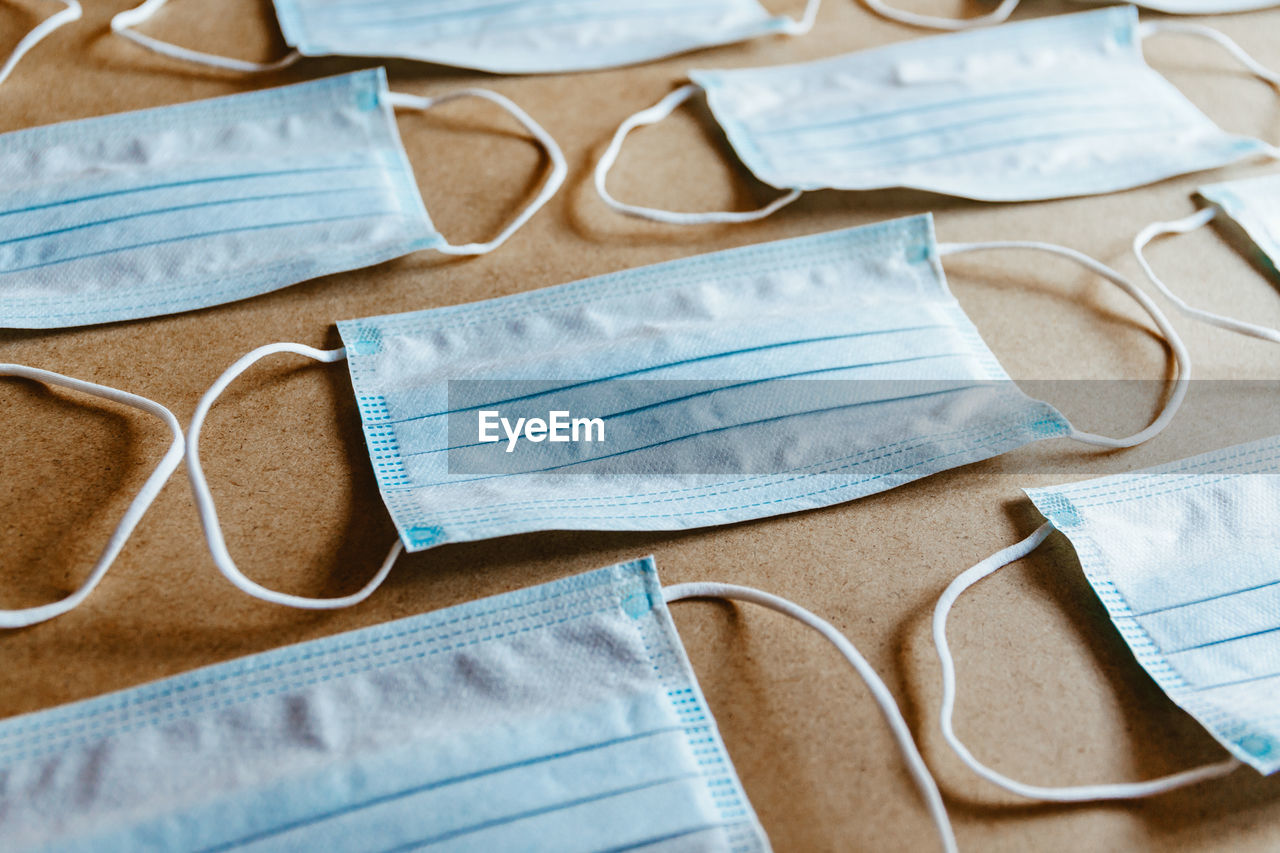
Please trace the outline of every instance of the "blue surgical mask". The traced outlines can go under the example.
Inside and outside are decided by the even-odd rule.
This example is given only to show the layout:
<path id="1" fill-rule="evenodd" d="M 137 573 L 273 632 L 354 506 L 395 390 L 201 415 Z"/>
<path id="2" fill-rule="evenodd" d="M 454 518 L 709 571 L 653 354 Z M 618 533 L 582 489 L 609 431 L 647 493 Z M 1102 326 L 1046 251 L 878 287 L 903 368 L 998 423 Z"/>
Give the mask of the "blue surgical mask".
<path id="1" fill-rule="evenodd" d="M 948 851 L 956 848 L 941 800 L 891 696 L 854 648 L 832 626 L 788 602 L 752 589 L 702 583 L 662 589 L 651 559 L 643 559 L 448 609 L 249 657 L 91 700 L 0 722 L 0 773 L 5 795 L 0 820 L 6 850 L 113 851 L 159 850 L 494 851 L 554 850 L 564 853 L 627 849 L 764 853 L 770 846 L 741 785 L 664 602 L 692 596 L 732 597 L 776 609 L 823 633 L 868 682 L 925 797 Z"/>
<path id="2" fill-rule="evenodd" d="M 1008 790 L 1031 798 L 1058 801 L 1117 799 L 1149 796 L 1231 772 L 1243 762 L 1268 775 L 1280 770 L 1280 565 L 1275 558 L 1280 549 L 1280 437 L 1273 437 L 1145 470 L 1057 487 L 1025 490 L 1048 521 L 1026 540 L 989 558 L 958 577 L 945 592 L 934 613 L 934 636 L 944 668 L 942 727 L 950 744 L 974 771 Z M 957 683 L 945 632 L 948 613 L 958 596 L 978 581 L 1031 552 L 1056 528 L 1071 541 L 1085 576 L 1139 664 L 1173 701 L 1197 719 L 1233 756 L 1228 760 L 1147 782 L 1056 788 L 1019 783 L 982 764 L 956 736 L 951 723 Z"/>
<path id="3" fill-rule="evenodd" d="M 79 606 L 100 583 L 127 542 L 138 523 L 182 460 L 184 447 L 182 430 L 175 416 L 165 407 L 149 399 L 124 391 L 45 370 L 17 364 L 0 364 L 0 376 L 12 376 L 63 388 L 120 404 L 145 412 L 161 420 L 170 431 L 172 439 L 167 451 L 130 504 L 94 565 L 78 589 L 58 601 L 20 609 L 0 609 L 0 629 L 25 627 L 54 618 Z M 0 789 L 3 789 L 3 771 L 0 771 Z"/>
<path id="4" fill-rule="evenodd" d="M 1264 141 L 1225 133 L 1143 60 L 1141 40 L 1163 29 L 1186 30 L 1188 25 L 1140 24 L 1134 7 L 1119 7 L 1018 23 L 980 31 L 914 40 L 813 62 L 754 69 L 691 71 L 692 82 L 622 123 L 596 167 L 595 184 L 603 200 L 622 213 L 670 223 L 739 222 L 764 217 L 812 189 L 860 190 L 905 187 L 978 200 L 1008 202 L 1072 197 L 1118 191 L 1260 155 L 1280 157 L 1280 150 Z M 617 201 L 606 189 L 606 178 L 630 129 L 659 121 L 700 90 L 739 159 L 760 181 L 787 193 L 756 212 L 688 213 L 641 207 Z M 1254 72 L 1280 84 L 1280 78 L 1258 65 L 1218 32 L 1200 27 L 1195 33 L 1229 44 Z"/>
<path id="5" fill-rule="evenodd" d="M 0 66 L 0 83 L 4 82 L 10 75 L 22 57 L 54 31 L 67 24 L 80 19 L 82 15 L 82 8 L 77 0 L 59 0 L 65 8 L 43 20 L 20 40 Z"/>
<path id="6" fill-rule="evenodd" d="M 425 248 L 452 254 L 483 254 L 499 245 L 557 190 L 566 170 L 556 143 L 512 102 L 487 90 L 464 90 L 433 99 L 390 93 L 381 68 L 270 90 L 11 132 L 0 139 L 0 326 L 30 328 L 77 326 L 167 314 L 243 299 L 315 277 L 372 265 Z M 423 109 L 464 95 L 488 99 L 516 116 L 549 152 L 555 167 L 542 192 L 503 233 L 489 243 L 452 246 L 432 226 L 397 132 L 393 107 Z"/>
<path id="7" fill-rule="evenodd" d="M 111 29 L 142 46 L 166 56 L 216 67 L 249 72 L 276 70 L 307 56 L 353 56 L 408 59 L 505 74 L 554 73 L 625 66 L 710 46 L 728 44 L 770 34 L 802 35 L 811 29 L 821 0 L 809 0 L 800 20 L 771 14 L 756 0 L 700 0 L 696 5 L 675 0 L 560 0 L 554 3 L 520 1 L 495 3 L 490 0 L 436 0 L 427 4 L 389 0 L 275 0 L 275 11 L 290 52 L 278 61 L 258 63 L 207 54 L 154 39 L 133 29 L 157 12 L 168 0 L 148 0 L 140 6 L 114 16 Z"/>
<path id="8" fill-rule="evenodd" d="M 1162 235 L 1188 233 L 1216 220 L 1227 219 L 1233 222 L 1254 247 L 1259 264 L 1269 270 L 1280 280 L 1280 175 L 1275 174 L 1209 185 L 1201 188 L 1198 193 L 1211 204 L 1194 214 L 1175 221 L 1152 223 L 1134 238 L 1133 249 L 1140 264 L 1153 284 L 1183 313 L 1207 324 L 1264 340 L 1280 343 L 1280 330 L 1229 317 L 1192 306 L 1174 293 L 1155 271 L 1144 255 L 1143 249 L 1154 239 Z"/>
<path id="9" fill-rule="evenodd" d="M 1070 437 L 1101 447 L 1131 447 L 1163 429 L 1182 397 L 1190 368 L 1176 334 L 1148 298 L 1113 271 L 1073 251 L 1042 244 L 936 244 L 929 215 L 694 257 L 474 304 L 338 323 L 345 348 L 325 352 L 294 344 L 273 344 L 248 354 L 227 370 L 202 398 L 188 431 L 188 467 L 212 554 L 222 572 L 243 590 L 271 601 L 303 607 L 341 606 L 363 599 L 384 578 L 401 546 L 416 551 L 444 544 L 550 529 L 675 530 L 738 522 L 849 501 L 1051 437 Z M 327 361 L 347 360 L 373 469 L 400 538 L 380 572 L 362 591 L 341 599 L 312 601 L 267 590 L 240 574 L 226 548 L 198 453 L 202 420 L 221 391 L 259 358 L 287 351 Z M 1077 261 L 1126 290 L 1150 313 L 1179 359 L 1179 381 L 1161 417 L 1138 435 L 1119 440 L 1077 431 L 1053 406 L 1027 397 L 1010 380 L 946 286 L 939 258 L 960 252 L 1002 248 L 1049 251 Z M 506 452 L 507 442 L 478 443 L 481 412 L 556 410 L 564 399 L 574 414 L 603 421 L 601 442 L 589 428 L 579 441 L 528 443 L 531 454 Z M 458 426 L 470 428 L 469 438 L 457 441 Z"/>

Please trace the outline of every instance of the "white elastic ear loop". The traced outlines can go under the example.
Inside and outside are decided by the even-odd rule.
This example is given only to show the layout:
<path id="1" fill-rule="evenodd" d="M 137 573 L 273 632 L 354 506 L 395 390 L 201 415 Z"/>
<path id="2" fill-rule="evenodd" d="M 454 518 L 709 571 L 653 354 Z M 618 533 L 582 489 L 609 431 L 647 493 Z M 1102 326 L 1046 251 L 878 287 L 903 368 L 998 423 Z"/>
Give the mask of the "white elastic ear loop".
<path id="1" fill-rule="evenodd" d="M 1184 234 L 1202 227 L 1217 216 L 1218 208 L 1209 207 L 1185 218 L 1173 221 L 1152 223 L 1139 232 L 1133 241 L 1132 248 L 1142 269 L 1160 292 L 1185 314 L 1204 323 L 1234 332 L 1272 342 L 1280 343 L 1280 330 L 1238 320 L 1191 306 L 1171 291 L 1155 272 L 1145 257 L 1142 249 L 1156 237 L 1172 234 Z"/>
<path id="2" fill-rule="evenodd" d="M 1073 249 L 1046 243 L 1021 241 L 999 241 L 995 242 L 952 244 L 938 244 L 937 251 L 939 256 L 992 249 L 1023 249 L 1041 251 L 1061 256 L 1073 261 L 1114 284 L 1130 296 L 1148 313 L 1172 351 L 1177 367 L 1177 374 L 1173 390 L 1163 409 L 1151 424 L 1141 431 L 1125 438 L 1114 438 L 1080 431 L 1072 426 L 1068 437 L 1087 444 L 1110 448 L 1126 448 L 1138 445 L 1155 436 L 1165 429 L 1180 407 L 1187 392 L 1191 376 L 1191 364 L 1190 357 L 1180 337 L 1159 308 L 1143 291 L 1115 270 Z"/>
<path id="3" fill-rule="evenodd" d="M 228 552 L 212 496 L 199 459 L 199 436 L 204 421 L 213 403 L 232 381 L 257 361 L 269 355 L 283 352 L 299 354 L 326 363 L 338 362 L 346 358 L 346 349 L 320 350 L 300 344 L 283 342 L 259 347 L 236 361 L 216 380 L 200 399 L 188 430 L 186 452 L 188 473 L 197 508 L 211 554 L 218 568 L 229 581 L 245 593 L 268 602 L 304 609 L 337 609 L 357 604 L 371 595 L 384 581 L 403 548 L 399 538 L 395 541 L 375 576 L 360 590 L 347 596 L 328 598 L 311 598 L 281 593 L 262 586 L 243 575 Z"/>
<path id="4" fill-rule="evenodd" d="M 112 388 L 40 369 L 14 364 L 0 364 L 0 375 L 16 376 L 66 388 L 133 407 L 153 415 L 163 421 L 174 437 L 167 451 L 128 507 L 85 582 L 75 592 L 60 600 L 49 604 L 15 610 L 0 610 L 0 628 L 21 628 L 54 618 L 73 609 L 83 602 L 104 577 L 139 522 L 181 461 L 183 453 L 183 434 L 177 419 L 167 408 L 149 399 Z"/>
<path id="5" fill-rule="evenodd" d="M 394 92 L 387 92 L 387 102 L 394 107 L 427 111 L 432 106 L 468 97 L 477 97 L 494 103 L 510 114 L 531 134 L 544 150 L 552 164 L 552 169 L 538 194 L 522 212 L 496 237 L 488 242 L 459 245 L 445 244 L 434 249 L 439 252 L 452 255 L 478 255 L 488 253 L 499 247 L 520 228 L 558 192 L 567 175 L 567 164 L 560 148 L 553 137 L 525 111 L 506 97 L 487 89 L 467 88 L 436 97 L 424 97 Z"/>
<path id="6" fill-rule="evenodd" d="M 1252 57 L 1236 42 L 1220 31 L 1208 26 L 1182 21 L 1158 20 L 1141 22 L 1138 26 L 1137 35 L 1140 41 L 1160 33 L 1178 33 L 1197 36 L 1214 42 L 1223 48 L 1251 73 L 1274 86 L 1280 87 L 1280 74 L 1266 67 Z"/>
<path id="7" fill-rule="evenodd" d="M 1242 765 L 1234 756 L 1225 761 L 1143 782 L 1054 787 L 1025 784 L 1012 779 L 978 761 L 954 732 L 953 721 L 956 692 L 956 678 L 954 662 L 946 637 L 947 618 L 957 598 L 969 587 L 1007 565 L 1024 557 L 1041 544 L 1054 528 L 1051 522 L 1046 522 L 1026 539 L 987 558 L 957 577 L 945 590 L 934 609 L 933 638 L 942 669 L 943 687 L 940 723 L 944 737 L 954 752 L 973 772 L 1004 789 L 1025 798 L 1054 802 L 1078 802 L 1132 799 L 1153 796 L 1228 774 Z"/>
<path id="8" fill-rule="evenodd" d="M 192 50 L 139 33 L 131 28 L 149 20 L 168 0 L 147 0 L 139 6 L 116 14 L 110 22 L 112 31 L 155 53 L 185 61 L 223 69 L 249 73 L 271 72 L 291 66 L 301 59 L 301 54 L 293 49 L 280 59 L 264 63 L 238 59 Z"/>
<path id="9" fill-rule="evenodd" d="M 715 598 L 744 601 L 762 606 L 792 618 L 813 629 L 834 645 L 864 681 L 890 728 L 914 781 L 924 800 L 940 836 L 944 850 L 953 853 L 958 849 L 950 820 L 936 783 L 918 751 L 910 730 L 892 694 L 876 672 L 844 635 L 834 627 L 811 612 L 783 598 L 749 587 L 718 583 L 695 582 L 672 585 L 663 589 L 664 600 L 669 603 L 687 598 Z"/>
<path id="10" fill-rule="evenodd" d="M 66 8 L 43 20 L 22 38 L 0 68 L 0 84 L 6 80 L 23 56 L 54 31 L 68 23 L 78 20 L 82 17 L 82 9 L 78 0 L 59 0 Z"/>
<path id="11" fill-rule="evenodd" d="M 630 216 L 672 224 L 740 223 L 760 220 L 798 199 L 802 194 L 800 190 L 793 189 L 758 210 L 739 212 L 677 212 L 628 204 L 619 201 L 608 192 L 606 184 L 608 174 L 615 163 L 626 136 L 635 128 L 654 124 L 669 116 L 673 111 L 701 89 L 696 85 L 687 84 L 670 93 L 656 104 L 629 117 L 619 126 L 595 168 L 594 179 L 596 190 L 604 202 L 615 210 Z"/>
<path id="12" fill-rule="evenodd" d="M 863 0 L 868 7 L 881 16 L 908 25 L 925 28 L 953 31 L 960 31 L 1002 23 L 1008 19 L 1020 0 L 1002 0 L 995 10 L 985 15 L 964 19 L 955 19 L 919 14 L 889 6 L 881 0 Z"/>
<path id="13" fill-rule="evenodd" d="M 813 28 L 822 0 L 809 0 L 802 15 L 799 19 L 789 19 L 783 31 L 788 35 L 797 36 L 806 34 Z"/>
<path id="14" fill-rule="evenodd" d="M 1140 41 L 1161 33 L 1177 33 L 1204 38 L 1214 42 L 1224 49 L 1251 73 L 1280 90 L 1280 73 L 1266 67 L 1252 57 L 1236 42 L 1220 31 L 1208 26 L 1183 21 L 1159 20 L 1157 21 L 1144 21 L 1138 25 L 1137 36 Z M 1280 159 L 1280 146 L 1270 145 L 1264 153 L 1275 159 Z"/>

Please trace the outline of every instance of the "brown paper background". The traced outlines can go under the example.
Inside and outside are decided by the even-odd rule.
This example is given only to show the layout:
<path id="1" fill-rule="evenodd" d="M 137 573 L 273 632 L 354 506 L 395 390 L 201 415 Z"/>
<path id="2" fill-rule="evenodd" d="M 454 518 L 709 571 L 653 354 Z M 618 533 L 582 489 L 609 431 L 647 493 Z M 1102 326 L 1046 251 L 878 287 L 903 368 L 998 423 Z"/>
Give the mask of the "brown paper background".
<path id="1" fill-rule="evenodd" d="M 1018 489 L 1092 475 L 1087 448 L 1054 441 L 897 489 L 830 509 L 681 534 L 547 533 L 442 548 L 403 558 L 384 587 L 364 605 L 333 613 L 300 612 L 258 602 L 230 587 L 208 557 L 183 470 L 169 483 L 97 592 L 80 609 L 46 624 L 0 634 L 0 716 L 34 711 L 262 650 L 468 601 L 653 552 L 666 583 L 704 579 L 750 584 L 788 597 L 828 618 L 858 646 L 896 694 L 947 799 L 964 850 L 1274 850 L 1280 848 L 1280 780 L 1242 769 L 1227 779 L 1140 803 L 1062 807 L 1024 804 L 970 775 L 937 736 L 939 672 L 928 632 L 932 606 L 949 579 L 1033 530 L 1041 519 Z M 424 253 L 226 306 L 137 322 L 51 332 L 0 331 L 0 357 L 123 388 L 167 404 L 185 425 L 202 390 L 241 353 L 276 339 L 336 347 L 334 320 L 474 301 L 716 249 L 842 228 L 932 209 L 941 240 L 1038 239 L 1073 246 L 1138 278 L 1127 244 L 1144 223 L 1191 213 L 1197 184 L 1267 171 L 1257 162 L 1103 197 L 1000 207 L 911 192 L 813 193 L 761 224 L 678 228 L 625 219 L 604 207 L 589 184 L 590 168 L 619 121 L 670 91 L 688 67 L 765 65 L 804 60 L 928 34 L 878 19 L 853 0 L 825 0 L 814 32 L 800 39 L 769 37 L 624 70 L 511 79 L 398 61 L 388 65 L 393 88 L 425 95 L 480 84 L 515 98 L 562 143 L 572 171 L 563 191 L 499 252 L 469 261 Z M 1131 658 L 1086 584 L 1069 544 L 1057 534 L 1037 554 L 978 586 L 955 608 L 951 636 L 962 676 L 957 728 L 982 758 L 1013 777 L 1048 784 L 1130 780 L 1175 771 L 1222 756 L 1212 738 L 1167 699 Z M 746 606 L 680 603 L 674 617 L 753 804 L 778 850 L 932 850 L 936 837 L 883 722 L 862 686 L 831 647 L 779 616 Z M 281 355 L 253 369 L 224 396 L 207 423 L 201 448 L 231 550 L 249 575 L 275 588 L 313 596 L 353 592 L 374 569 L 394 536 L 368 467 L 346 369 Z M 75 588 L 165 446 L 165 430 L 147 415 L 21 380 L 1 379 L 0 392 L 0 600 L 9 607 L 51 601 Z M 1138 308 L 1111 286 L 1060 260 L 1024 253 L 986 253 L 947 260 L 949 279 L 959 299 L 1014 378 L 1166 377 L 1169 357 Z M 108 35 L 108 21 L 128 0 L 85 0 L 85 18 L 38 46 L 0 90 L 0 131 L 216 96 L 367 67 L 372 61 L 309 60 L 280 75 L 254 78 L 183 66 Z M 470 101 L 399 119 L 432 218 L 454 243 L 490 236 L 535 187 L 546 164 L 524 135 L 492 106 Z M 621 199 L 681 209 L 747 208 L 771 195 L 739 167 L 700 105 L 631 136 L 610 184 Z M 1148 59 L 1226 129 L 1280 141 L 1280 98 L 1208 43 L 1165 35 L 1148 43 Z M 1191 302 L 1280 325 L 1280 294 L 1216 230 L 1159 242 L 1150 257 Z M 263 59 L 283 49 L 266 0 L 171 3 L 147 32 L 215 52 Z M 1280 349 L 1174 317 L 1203 378 L 1280 378 Z M 1280 67 L 1280 10 L 1209 19 L 1270 67 Z M 0 54 L 56 4 L 44 0 L 0 4 Z M 1154 399 L 1083 427 L 1120 432 L 1142 427 L 1159 403 Z M 1026 0 L 1015 20 L 1079 9 L 1071 3 Z M 912 0 L 913 8 L 942 14 L 977 13 L 950 0 Z M 1036 475 L 1036 455 L 1079 472 Z M 773 10 L 799 13 L 800 0 L 767 0 Z"/>

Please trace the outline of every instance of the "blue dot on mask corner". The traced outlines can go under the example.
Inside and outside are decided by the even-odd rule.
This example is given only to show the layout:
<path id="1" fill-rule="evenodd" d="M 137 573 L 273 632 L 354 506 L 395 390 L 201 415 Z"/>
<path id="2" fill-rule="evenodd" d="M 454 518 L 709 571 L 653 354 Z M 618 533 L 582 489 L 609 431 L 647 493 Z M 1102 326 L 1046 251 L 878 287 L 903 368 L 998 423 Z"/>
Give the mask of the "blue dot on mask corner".
<path id="1" fill-rule="evenodd" d="M 1236 741 L 1237 745 L 1248 754 L 1257 758 L 1264 758 L 1269 756 L 1275 751 L 1275 745 L 1269 738 L 1259 735 L 1249 735 Z"/>

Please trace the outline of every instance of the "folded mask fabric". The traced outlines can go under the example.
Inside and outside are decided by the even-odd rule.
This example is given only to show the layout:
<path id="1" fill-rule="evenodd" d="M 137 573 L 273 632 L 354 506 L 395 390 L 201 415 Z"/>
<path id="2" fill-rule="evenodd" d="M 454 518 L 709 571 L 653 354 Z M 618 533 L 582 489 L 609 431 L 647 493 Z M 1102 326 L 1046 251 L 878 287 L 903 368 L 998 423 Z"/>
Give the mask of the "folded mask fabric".
<path id="1" fill-rule="evenodd" d="M 1178 337 L 1148 297 L 1113 271 L 1069 249 L 1034 243 L 935 244 L 931 216 L 922 216 L 705 255 L 473 304 L 340 322 L 343 349 L 323 351 L 287 342 L 259 348 L 233 364 L 202 397 L 188 431 L 188 468 L 212 554 L 222 572 L 244 591 L 280 603 L 308 607 L 342 606 L 360 600 L 380 584 L 402 546 L 412 552 L 443 544 L 549 529 L 668 530 L 732 523 L 850 501 L 1047 438 L 1068 437 L 1102 447 L 1131 447 L 1164 429 L 1183 396 L 1191 368 Z M 227 550 L 199 455 L 199 433 L 212 404 L 233 379 L 262 357 L 286 351 L 330 362 L 346 359 L 379 489 L 400 535 L 384 566 L 364 590 L 342 599 L 306 600 L 265 589 L 242 575 Z M 1165 410 L 1146 430 L 1121 440 L 1077 431 L 1054 407 L 1026 396 L 1002 369 L 947 287 L 939 258 L 960 252 L 1003 248 L 1046 251 L 1066 256 L 1121 287 L 1148 311 L 1178 360 L 1178 378 Z M 531 455 L 507 454 L 501 442 L 476 448 L 480 411 L 557 409 L 546 400 L 568 400 L 574 415 L 601 419 L 604 441 L 530 443 Z M 458 384 L 496 394 L 478 403 L 470 393 L 457 405 Z M 470 440 L 457 442 L 458 425 L 469 429 Z"/>
<path id="2" fill-rule="evenodd" d="M 964 30 L 1001 23 L 1007 20 L 1019 4 L 1019 0 L 1002 0 L 991 12 L 970 18 L 959 19 L 920 14 L 892 6 L 884 0 L 863 0 L 868 7 L 883 17 L 913 26 L 952 31 Z M 1252 11 L 1276 6 L 1276 0 L 1137 0 L 1136 5 L 1146 9 L 1172 15 L 1212 15 Z M 1084 2 L 1105 2 L 1105 0 L 1084 0 Z"/>
<path id="3" fill-rule="evenodd" d="M 1141 266 L 1154 285 L 1183 313 L 1208 324 L 1272 342 L 1280 343 L 1280 330 L 1222 315 L 1192 306 L 1173 292 L 1152 267 L 1143 250 L 1154 239 L 1163 235 L 1188 233 L 1224 217 L 1234 223 L 1252 244 L 1259 264 L 1274 275 L 1276 282 L 1280 283 L 1280 173 L 1225 182 L 1202 187 L 1198 194 L 1212 205 L 1180 220 L 1153 223 L 1141 231 L 1134 239 L 1133 250 Z"/>
<path id="4" fill-rule="evenodd" d="M 778 610 L 822 632 L 868 681 L 930 806 L 948 850 L 956 849 L 942 802 L 891 696 L 852 646 L 833 627 L 793 604 L 748 588 L 700 584 L 661 588 L 651 559 L 642 559 L 447 609 L 236 660 L 110 695 L 0 722 L 0 777 L 6 782 L 0 824 L 7 850 L 244 850 L 617 851 L 767 851 L 770 846 L 739 781 L 664 601 L 693 596 L 739 597 Z"/>
<path id="5" fill-rule="evenodd" d="M 277 61 L 257 63 L 200 52 L 146 36 L 134 28 L 151 18 L 168 0 L 150 0 L 114 17 L 112 30 L 153 51 L 182 60 L 241 71 L 270 71 L 292 64 L 304 56 L 351 56 L 410 59 L 504 74 L 560 73 L 631 65 L 710 46 L 723 45 L 772 34 L 802 35 L 812 28 L 821 0 L 809 0 L 799 20 L 772 14 L 755 0 L 700 0 L 694 4 L 670 0 L 510 0 L 436 0 L 426 4 L 411 0 L 274 0 L 275 12 L 290 52 Z"/>
<path id="6" fill-rule="evenodd" d="M 1143 60 L 1140 42 L 1150 34 L 1178 26 L 1169 22 L 1140 24 L 1134 7 L 1117 7 L 1029 21 L 973 32 L 930 37 L 806 63 L 762 68 L 690 71 L 691 80 L 652 107 L 630 117 L 618 129 L 595 169 L 595 185 L 602 199 L 621 213 L 671 223 L 740 222 L 763 218 L 812 189 L 864 190 L 905 187 L 984 201 L 1028 201 L 1114 192 L 1256 156 L 1280 157 L 1280 150 L 1265 141 L 1224 132 Z M 610 195 L 605 183 L 627 134 L 634 128 L 656 123 L 698 92 L 705 92 L 710 110 L 738 158 L 762 183 L 788 192 L 759 210 L 736 212 L 676 212 L 623 203 Z M 1229 45 L 1253 72 L 1280 86 L 1280 77 L 1257 64 L 1218 32 L 1197 32 Z"/>
<path id="7" fill-rule="evenodd" d="M 10 75 L 20 60 L 33 48 L 60 27 L 80 19 L 82 15 L 82 8 L 77 0 L 58 0 L 65 8 L 46 18 L 24 36 L 12 50 L 9 55 L 0 66 L 0 83 L 4 82 Z"/>
<path id="8" fill-rule="evenodd" d="M 553 139 L 515 104 L 488 90 L 465 89 L 433 99 L 388 92 L 384 70 L 373 69 L 275 89 L 22 130 L 0 137 L 0 326 L 28 328 L 75 326 L 167 314 L 243 299 L 315 277 L 371 265 L 423 249 L 454 254 L 479 254 L 496 248 L 554 194 L 563 180 L 566 165 Z M 423 109 L 460 97 L 479 97 L 497 104 L 520 121 L 549 153 L 553 168 L 542 191 L 502 234 L 488 243 L 453 246 L 432 226 L 397 131 L 393 108 Z"/>
<path id="9" fill-rule="evenodd" d="M 22 628 L 54 618 L 79 606 L 101 582 L 153 501 L 182 460 L 184 447 L 182 430 L 175 416 L 165 407 L 149 399 L 117 389 L 29 366 L 9 363 L 0 365 L 0 376 L 12 376 L 30 380 L 118 403 L 143 411 L 160 419 L 172 434 L 172 441 L 161 460 L 133 499 L 92 569 L 76 590 L 60 600 L 51 603 L 18 609 L 0 609 L 0 628 Z M 3 787 L 3 772 L 0 770 L 0 787 Z"/>
<path id="10" fill-rule="evenodd" d="M 1149 469 L 1056 487 L 1025 490 L 1048 521 L 1029 538 L 989 558 L 957 578 L 938 602 L 933 630 L 944 670 L 942 726 L 949 743 L 978 774 L 1012 791 L 1035 799 L 1064 800 L 1119 799 L 1152 795 L 1231 772 L 1243 762 L 1268 775 L 1280 770 L 1280 568 L 1275 557 L 1280 549 L 1280 437 L 1272 437 Z M 1140 665 L 1173 701 L 1197 719 L 1233 756 L 1226 761 L 1149 782 L 1057 788 L 1019 783 L 980 763 L 956 736 L 951 722 L 956 692 L 955 670 L 945 633 L 947 616 L 957 597 L 976 582 L 1031 552 L 1055 529 L 1068 536 L 1088 581 Z"/>

